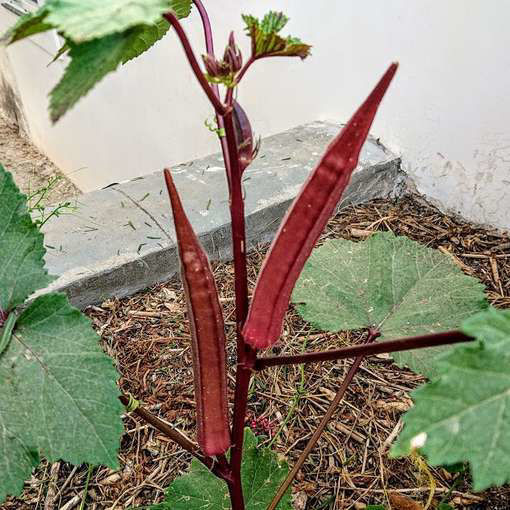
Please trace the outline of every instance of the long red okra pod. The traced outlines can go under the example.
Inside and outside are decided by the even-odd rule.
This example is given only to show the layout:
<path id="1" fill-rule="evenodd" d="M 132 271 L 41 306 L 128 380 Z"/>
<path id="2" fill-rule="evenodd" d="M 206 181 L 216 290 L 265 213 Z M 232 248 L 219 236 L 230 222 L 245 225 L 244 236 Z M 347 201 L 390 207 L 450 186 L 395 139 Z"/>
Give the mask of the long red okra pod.
<path id="1" fill-rule="evenodd" d="M 225 337 L 223 316 L 214 279 L 208 258 L 193 230 L 184 210 L 169 170 L 165 169 L 164 175 L 171 203 L 181 263 L 181 275 L 186 296 L 191 329 L 196 408 L 197 412 L 198 442 L 204 453 L 209 456 L 224 454 L 230 445 L 230 435 L 228 415 L 226 387 Z"/>
<path id="2" fill-rule="evenodd" d="M 244 340 L 254 348 L 267 348 L 276 342 L 281 334 L 283 319 L 289 304 L 291 293 L 304 265 L 327 222 L 333 213 L 343 193 L 358 162 L 358 158 L 380 103 L 399 65 L 393 62 L 372 92 L 335 139 L 330 145 L 318 165 L 309 177 L 284 218 L 277 234 L 265 259 L 258 278 L 247 320 L 243 329 Z"/>
<path id="3" fill-rule="evenodd" d="M 234 100 L 233 105 L 233 121 L 235 132 L 235 137 L 238 150 L 240 170 L 241 174 L 252 161 L 255 149 L 252 130 L 250 122 L 244 110 L 237 101 Z"/>

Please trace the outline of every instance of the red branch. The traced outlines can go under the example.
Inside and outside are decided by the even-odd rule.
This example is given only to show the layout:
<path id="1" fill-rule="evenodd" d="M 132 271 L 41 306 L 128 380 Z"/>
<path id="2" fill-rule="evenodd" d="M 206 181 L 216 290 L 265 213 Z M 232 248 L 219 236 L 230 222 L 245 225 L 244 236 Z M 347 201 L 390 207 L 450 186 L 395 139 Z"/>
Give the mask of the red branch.
<path id="1" fill-rule="evenodd" d="M 335 350 L 306 353 L 298 355 L 263 357 L 256 360 L 254 369 L 259 371 L 272 366 L 297 364 L 306 363 L 338 360 L 360 356 L 365 356 L 416 349 L 473 341 L 473 339 L 459 331 L 452 331 L 448 332 L 405 338 L 401 339 L 350 346 Z"/>
<path id="2" fill-rule="evenodd" d="M 212 104 L 216 112 L 221 115 L 223 115 L 229 110 L 221 102 L 219 98 L 215 93 L 204 75 L 196 58 L 188 38 L 181 24 L 176 16 L 171 12 L 170 12 L 163 15 L 166 20 L 173 26 L 180 40 L 189 63 L 200 85 Z"/>

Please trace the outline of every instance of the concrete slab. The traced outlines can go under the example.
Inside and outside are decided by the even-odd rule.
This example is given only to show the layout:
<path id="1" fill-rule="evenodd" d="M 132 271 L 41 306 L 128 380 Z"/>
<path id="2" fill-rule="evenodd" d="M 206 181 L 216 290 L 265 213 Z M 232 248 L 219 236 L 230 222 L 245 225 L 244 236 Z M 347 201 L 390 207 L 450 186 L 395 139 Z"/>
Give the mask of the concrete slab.
<path id="1" fill-rule="evenodd" d="M 179 269 L 177 249 L 169 205 L 161 171 L 150 175 L 81 196 L 75 213 L 63 216 L 45 226 L 45 243 L 49 247 L 46 259 L 49 271 L 59 277 L 48 289 L 66 291 L 75 305 L 81 308 L 104 300 L 112 296 L 122 297 L 172 277 Z M 332 137 L 338 133 L 339 126 L 316 121 L 264 139 L 258 157 L 243 175 L 246 203 L 248 248 L 271 240 L 285 212 Z M 231 257 L 230 232 L 227 189 L 221 155 L 216 154 L 174 167 L 173 175 L 189 218 L 212 260 L 225 260 Z M 403 180 L 400 170 L 400 160 L 370 138 L 364 146 L 359 165 L 341 204 L 358 203 L 374 198 L 398 194 Z"/>

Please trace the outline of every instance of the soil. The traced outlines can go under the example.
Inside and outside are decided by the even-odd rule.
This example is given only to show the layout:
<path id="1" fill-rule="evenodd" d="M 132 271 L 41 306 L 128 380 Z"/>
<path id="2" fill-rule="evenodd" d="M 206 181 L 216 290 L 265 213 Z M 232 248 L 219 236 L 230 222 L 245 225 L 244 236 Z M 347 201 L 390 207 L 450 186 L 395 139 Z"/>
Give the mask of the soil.
<path id="1" fill-rule="evenodd" d="M 378 504 L 393 509 L 424 509 L 430 496 L 434 509 L 442 502 L 458 508 L 502 510 L 510 508 L 510 487 L 502 487 L 475 494 L 471 489 L 468 474 L 453 475 L 441 468 L 430 468 L 418 459 L 389 459 L 388 449 L 401 427 L 400 417 L 411 405 L 410 392 L 425 379 L 397 366 L 385 356 L 366 359 L 329 426 L 293 484 L 296 510 L 359 509 Z M 86 310 L 103 341 L 104 349 L 115 361 L 121 375 L 120 387 L 144 401 L 144 406 L 188 435 L 194 437 L 194 404 L 189 333 L 181 284 L 174 280 L 121 300 L 110 300 Z M 104 467 L 93 468 L 87 492 L 85 486 L 89 468 L 59 462 L 52 465 L 44 461 L 28 481 L 21 498 L 10 498 L 0 510 L 76 508 L 84 501 L 84 509 L 121 509 L 158 502 L 171 481 L 189 467 L 190 456 L 157 431 L 131 414 L 126 414 L 120 456 L 121 470 L 114 472 Z M 445 215 L 418 197 L 407 197 L 396 201 L 377 201 L 344 209 L 330 221 L 321 240 L 331 238 L 364 239 L 375 230 L 390 230 L 447 253 L 465 273 L 478 277 L 486 286 L 488 299 L 497 307 L 510 307 L 510 239 L 508 235 L 476 226 Z M 268 369 L 255 379 L 249 403 L 250 415 L 247 424 L 259 434 L 269 434 L 274 447 L 292 465 L 325 412 L 351 362 L 347 361 Z M 365 332 L 332 334 L 315 330 L 290 309 L 285 324 L 282 340 L 271 352 L 300 353 L 305 346 L 309 351 L 336 347 L 360 341 Z M 235 353 L 232 264 L 214 264 L 214 270 L 224 308 L 229 344 L 228 349 L 230 396 L 232 396 Z M 262 246 L 250 255 L 249 278 L 252 289 L 266 248 Z"/>
<path id="2" fill-rule="evenodd" d="M 25 137 L 20 134 L 18 128 L 9 124 L 7 120 L 0 115 L 0 163 L 4 168 L 12 173 L 19 188 L 28 195 L 42 189 L 47 188 L 49 183 L 58 178 L 48 191 L 44 200 L 44 205 L 54 204 L 80 194 L 80 190 L 70 181 L 66 178 L 60 170 Z"/>

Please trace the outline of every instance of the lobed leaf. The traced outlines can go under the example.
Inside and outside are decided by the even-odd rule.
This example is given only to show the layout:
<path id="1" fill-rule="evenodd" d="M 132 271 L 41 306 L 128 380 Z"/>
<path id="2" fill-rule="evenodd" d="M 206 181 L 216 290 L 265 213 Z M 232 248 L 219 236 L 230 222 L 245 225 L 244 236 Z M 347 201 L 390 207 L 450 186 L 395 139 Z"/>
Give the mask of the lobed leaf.
<path id="1" fill-rule="evenodd" d="M 392 447 L 392 456 L 403 456 L 418 447 L 432 465 L 452 464 L 469 461 L 475 490 L 483 490 L 492 485 L 501 485 L 510 481 L 510 383 L 510 313 L 488 310 L 464 322 L 463 332 L 476 335 L 480 344 L 472 347 L 457 347 L 439 360 L 440 377 L 412 393 L 415 406 L 404 415 L 404 428 L 397 443 Z"/>
<path id="2" fill-rule="evenodd" d="M 53 29 L 55 27 L 50 23 L 46 19 L 49 12 L 49 7 L 55 0 L 47 0 L 44 6 L 33 12 L 21 16 L 13 26 L 2 36 L 1 41 L 4 44 L 11 44 L 22 39 Z"/>
<path id="3" fill-rule="evenodd" d="M 153 24 L 145 26 L 142 29 L 138 30 L 130 45 L 127 47 L 123 57 L 122 63 L 124 64 L 131 60 L 136 58 L 148 50 L 157 42 L 163 38 L 169 30 L 170 25 L 166 19 L 162 18 Z"/>
<path id="4" fill-rule="evenodd" d="M 197 412 L 198 442 L 205 454 L 209 456 L 224 454 L 230 445 L 230 434 L 227 395 L 225 337 L 223 314 L 210 264 L 206 254 L 194 232 L 186 215 L 169 171 L 165 169 L 165 178 L 171 203 L 181 262 L 181 276 L 185 292 L 191 328 L 196 408 Z"/>
<path id="5" fill-rule="evenodd" d="M 297 56 L 303 59 L 309 56 L 311 47 L 295 37 L 289 36 L 285 38 L 278 34 L 284 28 L 288 21 L 288 17 L 281 12 L 270 11 L 262 20 L 250 15 L 243 15 L 243 19 L 246 25 L 246 30 L 252 41 L 252 57 L 257 58 L 279 56 Z"/>
<path id="6" fill-rule="evenodd" d="M 462 325 L 462 331 L 466 334 L 478 339 L 488 347 L 496 349 L 500 352 L 505 354 L 510 354 L 510 310 L 499 310 L 491 307 L 487 310 L 477 314 L 464 321 Z"/>
<path id="7" fill-rule="evenodd" d="M 46 294 L 34 300 L 17 320 L 11 342 L 0 358 L 0 385 L 2 396 L 0 408 L 0 501 L 10 494 L 18 494 L 41 456 L 53 462 L 61 459 L 79 465 L 83 463 L 104 464 L 114 468 L 118 467 L 117 455 L 122 431 L 121 413 L 123 409 L 118 399 L 117 374 L 110 359 L 101 350 L 98 337 L 87 318 L 68 304 L 66 296 L 62 294 Z"/>
<path id="8" fill-rule="evenodd" d="M 8 312 L 24 302 L 33 292 L 48 285 L 54 278 L 49 276 L 44 266 L 45 249 L 43 243 L 43 236 L 38 229 L 32 222 L 26 204 L 26 197 L 20 193 L 13 180 L 12 176 L 0 164 L 0 312 Z"/>
<path id="9" fill-rule="evenodd" d="M 116 70 L 120 64 L 132 58 L 140 51 L 140 36 L 145 32 L 145 27 L 138 27 L 119 34 L 115 34 L 80 44 L 69 42 L 71 62 L 66 69 L 62 78 L 55 88 L 50 92 L 50 115 L 53 122 L 57 121 L 101 80 L 109 73 Z"/>
<path id="10" fill-rule="evenodd" d="M 46 21 L 59 29 L 58 30 L 77 43 L 104 37 L 113 34 L 121 33 L 131 28 L 143 25 L 154 25 L 164 13 L 173 10 L 178 17 L 185 17 L 189 15 L 191 8 L 191 0 L 111 0 L 107 1 L 101 0 L 59 0 L 58 2 L 52 1 Z"/>
<path id="11" fill-rule="evenodd" d="M 243 454 L 242 477 L 243 490 L 246 510 L 265 510 L 288 473 L 287 463 L 278 461 L 277 454 L 268 448 L 259 448 L 257 439 L 248 427 L 245 432 Z M 176 479 L 167 490 L 164 503 L 150 507 L 151 510 L 226 510 L 231 509 L 229 494 L 225 483 L 214 475 L 197 460 L 193 460 L 189 473 Z M 276 509 L 280 510 L 292 510 L 290 489 L 284 496 Z"/>
<path id="12" fill-rule="evenodd" d="M 50 116 L 53 122 L 57 121 L 101 80 L 109 73 L 115 71 L 119 65 L 127 62 L 137 57 L 147 50 L 167 33 L 170 24 L 160 16 L 166 11 L 173 10 L 179 18 L 189 15 L 192 4 L 191 0 L 116 0 L 107 3 L 102 0 L 48 0 L 40 9 L 21 18 L 3 37 L 4 42 L 11 43 L 46 30 L 55 29 L 66 37 L 66 42 L 58 53 L 54 60 L 67 51 L 72 59 L 61 80 L 50 94 Z"/>
<path id="13" fill-rule="evenodd" d="M 314 251 L 307 263 L 292 295 L 292 299 L 302 317 L 320 329 L 331 331 L 349 330 L 374 327 L 380 330 L 382 339 L 386 339 L 426 334 L 457 329 L 464 320 L 487 306 L 483 286 L 477 279 L 464 274 L 447 255 L 404 237 L 396 236 L 392 232 L 375 233 L 367 241 L 329 240 Z M 394 353 L 394 359 L 401 365 L 406 365 L 416 372 L 432 375 L 436 369 L 433 359 L 449 347 L 439 347 Z"/>
<path id="14" fill-rule="evenodd" d="M 119 66 L 137 57 L 149 49 L 166 34 L 169 28 L 169 24 L 164 18 L 150 26 L 140 26 L 122 33 L 106 36 L 102 38 L 79 44 L 68 42 L 69 55 L 72 59 L 60 81 L 50 94 L 50 115 L 53 122 L 57 121 L 98 83 L 108 74 L 116 70 Z"/>
<path id="15" fill-rule="evenodd" d="M 3 43 L 10 44 L 41 32 L 55 29 L 76 44 L 123 32 L 134 27 L 147 26 L 148 32 L 151 32 L 149 28 L 160 24 L 162 14 L 168 11 L 173 10 L 178 18 L 190 16 L 192 0 L 115 0 L 107 2 L 100 0 L 47 0 L 38 10 L 21 17 L 7 32 L 2 38 Z"/>
<path id="16" fill-rule="evenodd" d="M 318 165 L 309 177 L 284 218 L 277 234 L 265 259 L 257 282 L 243 334 L 245 341 L 255 348 L 266 348 L 277 341 L 281 332 L 284 316 L 288 307 L 291 293 L 302 269 L 325 225 L 333 213 L 357 165 L 360 152 L 380 103 L 397 69 L 397 64 L 392 64 L 369 96 L 330 145 Z"/>
<path id="17" fill-rule="evenodd" d="M 92 328 L 88 319 L 70 305 L 64 294 L 46 294 L 37 298 L 20 313 L 16 307 L 36 290 L 47 285 L 51 280 L 44 267 L 43 236 L 32 222 L 27 210 L 26 197 L 19 192 L 10 175 L 0 165 L 0 268 L 0 409 L 0 501 L 10 494 L 14 495 L 21 492 L 23 483 L 42 456 L 53 462 L 61 459 L 78 464 L 87 463 L 117 466 L 116 455 L 122 431 L 121 413 L 123 408 L 118 400 L 117 374 L 110 360 L 99 347 L 99 338 Z"/>

